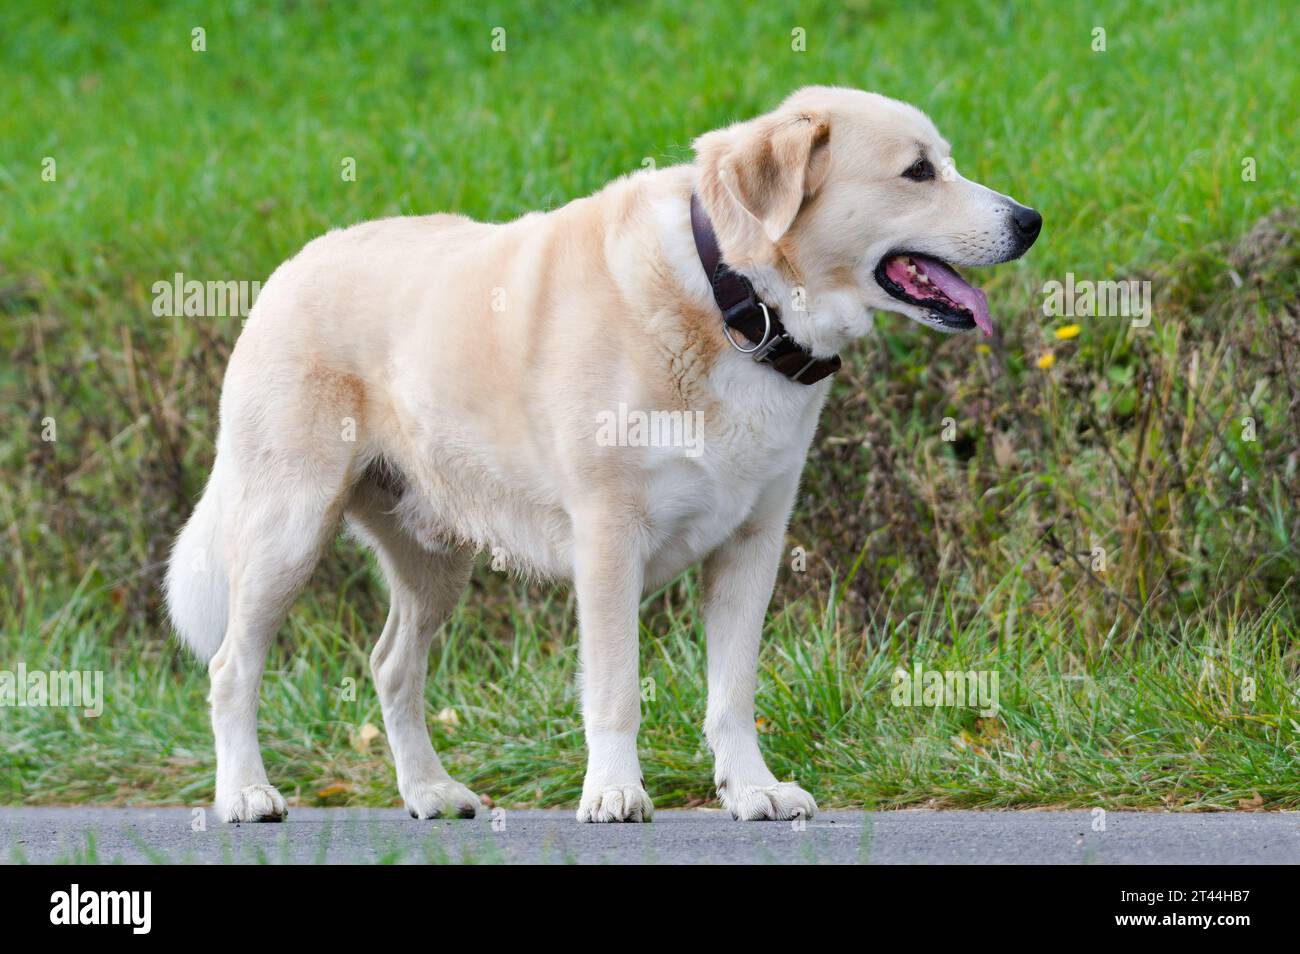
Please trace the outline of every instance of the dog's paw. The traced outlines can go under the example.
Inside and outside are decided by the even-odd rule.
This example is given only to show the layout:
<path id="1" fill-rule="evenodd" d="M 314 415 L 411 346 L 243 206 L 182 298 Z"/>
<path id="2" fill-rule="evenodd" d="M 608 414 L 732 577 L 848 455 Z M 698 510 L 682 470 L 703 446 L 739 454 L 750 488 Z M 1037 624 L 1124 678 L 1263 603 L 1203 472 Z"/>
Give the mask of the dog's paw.
<path id="1" fill-rule="evenodd" d="M 640 785 L 629 784 L 621 786 L 602 788 L 583 795 L 576 816 L 578 821 L 583 823 L 640 822 L 651 822 L 653 814 L 653 805 L 648 795 Z"/>
<path id="2" fill-rule="evenodd" d="M 255 822 L 281 822 L 287 815 L 287 806 L 283 798 L 276 789 L 268 784 L 246 785 L 228 799 L 218 799 L 218 811 L 222 821 L 230 823 Z"/>
<path id="3" fill-rule="evenodd" d="M 465 786 L 451 779 L 417 783 L 410 786 L 402 792 L 407 811 L 414 818 L 423 820 L 448 817 L 473 818 L 481 802 L 478 796 Z"/>
<path id="4" fill-rule="evenodd" d="M 817 806 L 812 796 L 794 782 L 780 782 L 773 785 L 727 786 L 720 790 L 721 801 L 735 819 L 743 821 L 809 819 L 814 816 Z"/>

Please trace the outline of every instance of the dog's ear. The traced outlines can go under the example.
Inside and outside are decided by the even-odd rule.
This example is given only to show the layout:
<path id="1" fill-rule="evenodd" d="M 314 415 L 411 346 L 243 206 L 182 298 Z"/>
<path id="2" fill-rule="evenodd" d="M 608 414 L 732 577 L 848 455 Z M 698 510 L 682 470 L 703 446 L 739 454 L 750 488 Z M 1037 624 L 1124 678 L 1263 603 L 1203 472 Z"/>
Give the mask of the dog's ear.
<path id="1" fill-rule="evenodd" d="M 805 200 L 816 192 L 824 181 L 829 165 L 830 123 L 826 117 L 806 111 L 791 113 L 782 111 L 702 136 L 694 143 L 701 168 L 699 183 L 702 199 L 717 227 L 730 230 L 742 222 L 728 222 L 736 211 L 756 225 L 769 243 L 777 243 L 790 228 Z"/>

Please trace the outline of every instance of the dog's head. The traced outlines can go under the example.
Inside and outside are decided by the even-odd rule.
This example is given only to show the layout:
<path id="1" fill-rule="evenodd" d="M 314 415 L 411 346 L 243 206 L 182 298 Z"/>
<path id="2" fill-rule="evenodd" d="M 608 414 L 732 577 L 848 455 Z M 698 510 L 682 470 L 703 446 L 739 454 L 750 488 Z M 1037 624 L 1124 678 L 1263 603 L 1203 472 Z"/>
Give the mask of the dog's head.
<path id="1" fill-rule="evenodd" d="M 803 288 L 804 298 L 783 302 L 786 326 L 815 351 L 828 351 L 868 330 L 872 309 L 896 312 L 941 331 L 993 330 L 984 293 L 960 277 L 952 266 L 988 266 L 1020 257 L 1035 241 L 1042 225 L 1039 213 L 958 174 L 948 145 L 928 117 L 912 106 L 879 95 L 844 88 L 808 87 L 793 94 L 775 112 L 701 136 L 696 142 L 699 190 L 729 264 L 755 273 L 759 285 L 781 284 Z M 765 272 L 783 281 L 763 282 Z"/>

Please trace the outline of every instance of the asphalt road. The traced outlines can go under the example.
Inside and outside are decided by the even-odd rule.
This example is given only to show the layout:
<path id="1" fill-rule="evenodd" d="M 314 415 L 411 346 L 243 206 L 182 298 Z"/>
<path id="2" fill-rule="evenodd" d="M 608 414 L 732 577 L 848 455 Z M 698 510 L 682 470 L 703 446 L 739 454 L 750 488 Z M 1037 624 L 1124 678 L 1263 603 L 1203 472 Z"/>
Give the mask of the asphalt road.
<path id="1" fill-rule="evenodd" d="M 789 823 L 736 823 L 719 810 L 659 811 L 650 825 L 578 825 L 569 811 L 484 810 L 475 820 L 415 821 L 400 809 L 292 809 L 286 823 L 236 826 L 217 824 L 212 813 L 188 809 L 0 808 L 0 862 L 362 863 L 387 862 L 665 863 L 1082 864 L 1203 864 L 1300 863 L 1300 813 L 1218 813 L 1212 814 L 1106 813 L 1103 830 L 1094 830 L 1094 816 L 1088 811 L 979 812 L 965 811 L 825 812 L 799 828 Z M 198 816 L 207 830 L 193 830 Z"/>

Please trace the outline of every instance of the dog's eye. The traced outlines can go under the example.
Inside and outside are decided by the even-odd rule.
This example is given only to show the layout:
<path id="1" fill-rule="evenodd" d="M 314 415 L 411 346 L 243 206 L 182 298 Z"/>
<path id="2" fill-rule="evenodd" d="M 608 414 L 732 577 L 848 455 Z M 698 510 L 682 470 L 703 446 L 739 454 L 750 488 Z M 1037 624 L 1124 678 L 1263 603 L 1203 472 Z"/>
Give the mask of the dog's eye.
<path id="1" fill-rule="evenodd" d="M 903 172 L 903 177 L 914 181 L 929 181 L 935 178 L 935 169 L 927 158 L 920 158 Z"/>

